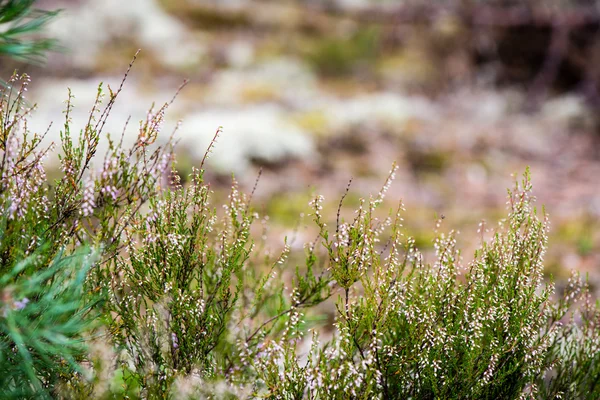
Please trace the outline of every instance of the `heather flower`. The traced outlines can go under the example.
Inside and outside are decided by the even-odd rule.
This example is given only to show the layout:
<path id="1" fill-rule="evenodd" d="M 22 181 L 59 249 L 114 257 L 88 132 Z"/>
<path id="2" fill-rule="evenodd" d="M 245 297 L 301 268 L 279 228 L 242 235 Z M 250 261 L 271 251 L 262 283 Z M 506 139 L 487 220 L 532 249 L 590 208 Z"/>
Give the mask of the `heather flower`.
<path id="1" fill-rule="evenodd" d="M 15 310 L 21 310 L 29 303 L 29 299 L 25 297 L 21 300 L 17 301 L 15 301 L 13 306 Z"/>
<path id="2" fill-rule="evenodd" d="M 83 198 L 81 208 L 81 212 L 82 216 L 87 217 L 93 214 L 95 205 L 95 179 L 92 177 L 90 177 L 85 181 L 83 193 Z"/>

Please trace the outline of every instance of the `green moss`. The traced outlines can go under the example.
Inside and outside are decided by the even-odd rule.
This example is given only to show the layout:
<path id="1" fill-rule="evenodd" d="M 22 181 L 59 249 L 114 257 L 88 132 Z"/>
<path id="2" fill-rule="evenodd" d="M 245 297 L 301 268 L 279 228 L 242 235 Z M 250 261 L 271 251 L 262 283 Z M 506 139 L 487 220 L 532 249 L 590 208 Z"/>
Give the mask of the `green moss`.
<path id="1" fill-rule="evenodd" d="M 281 193 L 275 195 L 268 201 L 267 205 L 266 214 L 269 215 L 272 220 L 287 227 L 292 227 L 296 226 L 300 218 L 300 214 L 309 212 L 308 204 L 310 197 L 301 193 Z"/>
<path id="2" fill-rule="evenodd" d="M 414 231 L 414 235 L 413 236 L 415 240 L 415 244 L 417 248 L 421 250 L 425 250 L 433 248 L 433 244 L 435 237 L 430 228 L 429 230 L 418 230 Z"/>
<path id="3" fill-rule="evenodd" d="M 249 103 L 249 104 L 261 102 L 275 102 L 279 100 L 281 94 L 279 90 L 276 86 L 267 84 L 253 84 L 247 85 L 241 88 L 241 98 L 244 103 Z"/>
<path id="4" fill-rule="evenodd" d="M 191 26 L 204 29 L 229 29 L 237 27 L 247 27 L 251 26 L 251 21 L 246 13 L 238 11 L 224 10 L 213 6 L 203 5 L 199 2 L 193 2 L 185 0 L 177 0 L 173 1 L 161 0 L 160 3 L 166 11 L 178 17 L 187 22 Z"/>
<path id="5" fill-rule="evenodd" d="M 309 48 L 305 55 L 306 58 L 320 74 L 328 76 L 336 76 L 352 73 L 360 64 L 365 65 L 369 65 L 373 63 L 377 55 L 377 50 L 380 39 L 380 32 L 378 28 L 373 27 L 359 29 L 349 37 L 345 38 L 335 37 L 321 38 L 313 43 Z"/>
<path id="6" fill-rule="evenodd" d="M 594 248 L 594 239 L 593 232 L 597 231 L 598 227 L 591 218 L 584 217 L 573 220 L 570 220 L 560 224 L 555 234 L 553 235 L 557 242 L 566 243 L 576 248 L 577 252 L 580 256 L 585 256 L 590 254 Z"/>
<path id="7" fill-rule="evenodd" d="M 438 174 L 444 171 L 450 163 L 452 158 L 452 154 L 448 152 L 436 149 L 422 149 L 416 146 L 412 146 L 406 153 L 406 161 L 415 174 L 426 173 L 433 173 Z"/>
<path id="8" fill-rule="evenodd" d="M 360 193 L 349 191 L 345 198 L 344 197 L 343 205 L 346 209 L 347 208 L 354 210 L 357 209 L 360 205 L 360 201 L 362 197 Z"/>
<path id="9" fill-rule="evenodd" d="M 544 275 L 547 279 L 551 279 L 555 282 L 565 282 L 570 277 L 570 273 L 562 264 L 559 259 L 553 257 L 545 261 L 544 268 Z"/>
<path id="10" fill-rule="evenodd" d="M 437 85 L 441 74 L 438 68 L 431 56 L 422 48 L 409 47 L 387 55 L 378 61 L 376 68 L 378 75 L 386 81 L 392 83 L 396 83 L 408 88 L 429 88 Z"/>

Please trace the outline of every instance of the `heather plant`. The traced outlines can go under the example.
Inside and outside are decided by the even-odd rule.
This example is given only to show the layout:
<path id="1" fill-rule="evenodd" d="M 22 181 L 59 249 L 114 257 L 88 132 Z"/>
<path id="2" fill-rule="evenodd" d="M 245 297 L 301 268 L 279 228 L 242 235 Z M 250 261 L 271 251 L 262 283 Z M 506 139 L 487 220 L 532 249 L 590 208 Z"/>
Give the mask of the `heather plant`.
<path id="1" fill-rule="evenodd" d="M 2 314 L 0 318 L 0 367 L 2 371 L 0 393 L 2 398 L 48 398 L 60 382 L 67 381 L 82 372 L 78 363 L 85 355 L 84 335 L 92 326 L 95 313 L 92 309 L 98 299 L 92 295 L 83 300 L 85 278 L 97 255 L 83 247 L 74 252 L 66 252 L 63 245 L 53 242 L 46 233 L 51 227 L 51 220 L 48 216 L 52 205 L 48 197 L 49 190 L 42 162 L 49 149 L 41 147 L 43 136 L 27 132 L 27 118 L 31 110 L 25 105 L 24 96 L 29 80 L 27 76 L 13 76 L 8 86 L 1 90 L 0 107 L 0 148 L 2 155 L 0 170 L 0 267 L 1 274 L 0 285 Z"/>
<path id="2" fill-rule="evenodd" d="M 433 254 L 422 254 L 403 225 L 404 204 L 386 213 L 386 195 L 398 167 L 394 165 L 379 194 L 361 200 L 352 218 L 347 218 L 343 205 L 350 184 L 333 215 L 323 212 L 324 197 L 316 195 L 309 205 L 318 237 L 304 246 L 304 254 L 292 248 L 293 239 L 284 238 L 281 252 L 270 251 L 263 238 L 268 218 L 253 211 L 253 191 L 245 195 L 234 179 L 227 199 L 222 205 L 205 179 L 205 162 L 220 133 L 219 129 L 198 169 L 194 169 L 187 184 L 182 184 L 173 159 L 173 134 L 161 147 L 157 144 L 169 103 L 151 109 L 140 123 L 136 140 L 130 148 L 102 131 L 130 70 L 115 92 L 109 86 L 106 104 L 102 84 L 86 124 L 76 134 L 70 117 L 76 100 L 68 93 L 59 149 L 61 178 L 49 183 L 43 163 L 53 146 L 44 147 L 44 134 L 28 132 L 27 121 L 32 110 L 24 100 L 29 77 L 14 75 L 0 94 L 0 204 L 3 212 L 0 221 L 0 394 L 2 398 L 268 398 L 277 399 L 508 398 L 596 398 L 600 393 L 599 335 L 600 308 L 595 304 L 588 284 L 575 274 L 562 295 L 554 294 L 554 286 L 543 279 L 543 259 L 547 244 L 548 217 L 534 208 L 529 171 L 508 195 L 508 218 L 499 222 L 489 238 L 482 223 L 480 247 L 467 263 L 457 247 L 457 231 L 442 232 L 442 218 L 436 223 Z M 333 325 L 319 316 L 330 306 L 336 312 Z M 94 346 L 100 340 L 106 354 L 100 362 Z M 108 143 L 102 159 L 97 153 L 103 136 Z"/>
<path id="3" fill-rule="evenodd" d="M 568 398 L 580 399 L 587 398 L 598 398 L 600 394 L 600 334 L 599 330 L 600 316 L 600 308 L 598 302 L 594 300 L 588 280 L 582 280 L 578 272 L 573 271 L 562 297 L 548 308 L 548 324 L 558 324 L 562 326 L 556 331 L 546 356 L 550 367 L 546 374 L 538 378 L 538 385 L 541 389 L 539 397 L 545 399 Z"/>
<path id="4" fill-rule="evenodd" d="M 553 285 L 543 283 L 542 262 L 547 242 L 548 220 L 544 213 L 541 220 L 532 205 L 531 185 L 528 171 L 522 184 L 509 193 L 509 218 L 500 222 L 492 238 L 483 241 L 473 260 L 465 265 L 456 246 L 455 232 L 439 233 L 435 241 L 434 262 L 426 263 L 423 256 L 414 246 L 414 240 L 402 232 L 402 203 L 393 216 L 379 221 L 374 214 L 394 173 L 393 169 L 390 178 L 377 197 L 362 201 L 351 223 L 339 222 L 339 210 L 335 233 L 332 238 L 320 212 L 322 198 L 318 196 L 312 204 L 322 243 L 328 254 L 328 268 L 340 292 L 337 308 L 336 336 L 323 347 L 315 333 L 308 355 L 299 354 L 296 338 L 301 337 L 302 314 L 296 313 L 289 317 L 285 334 L 280 340 L 263 343 L 260 356 L 246 359 L 253 365 L 261 386 L 256 395 L 270 398 L 539 398 L 545 392 L 547 398 L 589 398 L 590 393 L 597 393 L 597 310 L 586 292 L 584 308 L 577 312 L 583 321 L 571 320 L 566 330 L 560 322 L 570 307 L 568 300 L 552 301 Z M 382 237 L 387 237 L 387 245 L 376 247 Z"/>
<path id="5" fill-rule="evenodd" d="M 164 119 L 164 113 L 169 103 L 156 110 L 150 109 L 145 121 L 141 121 L 137 141 L 127 150 L 123 145 L 123 134 L 117 143 L 110 135 L 105 135 L 109 145 L 100 169 L 91 168 L 107 120 L 127 77 L 128 70 L 117 91 L 113 92 L 109 86 L 110 97 L 106 105 L 102 106 L 104 95 L 102 84 L 98 88 L 97 96 L 86 125 L 80 130 L 78 138 L 73 138 L 71 115 L 74 99 L 69 91 L 66 107 L 64 124 L 60 134 L 61 140 L 61 151 L 59 158 L 63 176 L 51 185 L 47 180 L 43 162 L 55 144 L 44 147 L 43 141 L 46 134 L 33 133 L 28 130 L 27 119 L 34 108 L 27 105 L 24 98 L 30 78 L 26 75 L 12 76 L 8 85 L 0 91 L 2 97 L 0 122 L 2 127 L 2 163 L 0 167 L 0 187 L 8 223 L 7 230 L 21 235 L 8 235 L 0 246 L 8 256 L 17 256 L 19 249 L 34 245 L 44 238 L 55 249 L 68 245 L 72 246 L 88 241 L 97 247 L 102 246 L 105 257 L 114 256 L 121 245 L 120 241 L 123 230 L 127 225 L 131 214 L 142 206 L 157 190 L 161 183 L 172 152 L 172 142 L 150 148 L 155 141 Z M 33 217 L 35 224 L 30 224 Z"/>
<path id="6" fill-rule="evenodd" d="M 96 171 L 92 165 L 103 128 L 125 80 L 116 92 L 110 91 L 110 100 L 102 107 L 103 93 L 101 85 L 87 123 L 76 140 L 71 137 L 72 123 L 70 119 L 73 98 L 69 93 L 64 128 L 61 132 L 61 150 L 60 159 L 63 177 L 52 184 L 47 180 L 43 162 L 54 145 L 44 146 L 44 134 L 29 132 L 27 121 L 33 109 L 25 100 L 29 79 L 27 75 L 14 75 L 0 91 L 0 204 L 2 212 L 0 220 L 0 262 L 3 316 L 0 337 L 2 343 L 3 397 L 47 396 L 58 387 L 60 382 L 79 381 L 82 375 L 78 362 L 85 359 L 85 338 L 90 332 L 94 315 L 101 315 L 104 311 L 100 300 L 105 293 L 101 284 L 107 271 L 103 266 L 117 254 L 122 245 L 121 234 L 129 222 L 129 215 L 143 204 L 159 187 L 171 153 L 171 143 L 149 150 L 162 123 L 167 104 L 155 111 L 150 111 L 145 121 L 141 121 L 138 139 L 130 150 L 106 137 L 109 143 L 101 171 Z M 93 259 L 87 256 L 86 243 L 95 248 Z"/>
<path id="7" fill-rule="evenodd" d="M 122 144 L 128 120 L 119 141 L 114 140 L 108 133 L 106 137 L 108 148 L 103 159 L 101 168 L 92 169 L 92 162 L 95 158 L 99 142 L 103 134 L 103 129 L 135 59 L 135 56 L 119 87 L 115 92 L 109 87 L 109 100 L 103 108 L 104 91 L 101 84 L 98 88 L 98 92 L 87 122 L 76 141 L 72 138 L 70 114 L 73 106 L 73 95 L 69 92 L 65 113 L 64 128 L 61 132 L 62 154 L 59 155 L 63 177 L 54 186 L 54 195 L 53 208 L 50 212 L 53 223 L 50 233 L 56 241 L 78 243 L 89 241 L 97 246 L 102 246 L 105 260 L 114 257 L 123 246 L 121 242 L 122 235 L 132 216 L 157 190 L 163 182 L 163 175 L 167 168 L 172 154 L 172 140 L 161 146 L 151 147 L 155 142 L 164 121 L 164 113 L 171 103 L 167 103 L 156 110 L 153 105 L 144 120 L 140 121 L 137 141 L 128 149 Z M 95 282 L 100 285 L 104 276 L 100 275 L 95 278 Z M 98 269 L 96 273 L 101 274 L 102 269 Z"/>
<path id="8" fill-rule="evenodd" d="M 163 397 L 168 393 L 176 374 L 190 374 L 195 371 L 203 376 L 214 376 L 217 359 L 214 354 L 231 320 L 231 314 L 243 288 L 240 275 L 251 251 L 250 226 L 254 215 L 249 212 L 245 199 L 234 184 L 224 214 L 219 218 L 209 202 L 210 187 L 202 181 L 202 170 L 194 172 L 190 188 L 183 188 L 174 177 L 175 187 L 166 191 L 162 197 L 151 199 L 148 211 L 137 217 L 126 232 L 128 238 L 126 253 L 117 257 L 110 293 L 111 305 L 116 316 L 112 322 L 115 342 L 125 350 L 135 366 L 131 376 L 143 397 Z"/>
<path id="9" fill-rule="evenodd" d="M 251 259 L 254 243 L 251 233 L 252 222 L 259 216 L 250 209 L 251 196 L 241 193 L 234 179 L 227 202 L 219 213 L 211 203 L 211 188 L 204 180 L 204 169 L 193 170 L 189 186 L 184 187 L 173 170 L 169 188 L 150 201 L 148 209 L 137 214 L 125 233 L 128 238 L 126 252 L 117 257 L 109 291 L 112 310 L 111 329 L 116 344 L 124 350 L 129 387 L 138 388 L 141 397 L 163 397 L 172 392 L 176 379 L 192 375 L 207 381 L 221 380 L 226 376 L 244 383 L 248 372 L 243 369 L 241 359 L 248 356 L 246 349 L 254 349 L 267 336 L 272 337 L 280 332 L 277 321 L 297 307 L 309 307 L 327 297 L 326 281 L 313 276 L 311 267 L 314 260 L 310 253 L 307 259 L 308 274 L 295 274 L 298 285 L 290 299 L 284 295 L 281 283 L 274 278 L 290 251 L 287 242 L 280 257 L 272 262 L 269 273 L 260 275 L 260 260 Z M 211 147 L 219 135 L 218 130 Z"/>

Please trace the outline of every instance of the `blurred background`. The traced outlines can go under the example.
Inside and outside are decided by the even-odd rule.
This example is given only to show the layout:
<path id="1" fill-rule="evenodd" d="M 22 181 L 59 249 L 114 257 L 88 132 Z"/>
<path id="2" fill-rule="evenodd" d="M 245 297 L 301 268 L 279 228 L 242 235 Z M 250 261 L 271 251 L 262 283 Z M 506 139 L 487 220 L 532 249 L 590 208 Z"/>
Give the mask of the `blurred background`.
<path id="1" fill-rule="evenodd" d="M 315 193 L 323 194 L 332 216 L 350 178 L 354 181 L 344 204 L 350 209 L 358 204 L 359 197 L 378 192 L 395 160 L 400 167 L 387 199 L 391 208 L 401 199 L 406 203 L 406 225 L 422 250 L 431 249 L 436 216 L 445 215 L 443 229 L 458 229 L 466 263 L 481 237 L 477 227 L 483 218 L 490 229 L 506 214 L 506 191 L 529 165 L 539 206 L 545 205 L 553 224 L 546 264 L 547 272 L 562 282 L 573 268 L 590 273 L 594 282 L 600 278 L 600 66 L 600 5 L 595 1 L 565 0 L 514 1 L 474 0 L 435 1 L 417 0 L 39 0 L 35 6 L 47 10 L 63 9 L 45 30 L 43 35 L 56 38 L 63 50 L 49 54 L 45 65 L 33 65 L 1 59 L 2 78 L 7 79 L 15 68 L 32 76 L 29 100 L 38 104 L 30 129 L 43 132 L 53 120 L 49 138 L 57 142 L 69 86 L 75 97 L 74 123 L 84 126 L 101 80 L 115 90 L 138 47 L 142 49 L 105 130 L 119 136 L 129 115 L 133 118 L 125 139 L 134 142 L 136 127 L 154 100 L 159 105 L 171 98 L 185 78 L 190 80 L 168 112 L 163 139 L 167 139 L 179 119 L 183 122 L 177 134 L 178 171 L 184 178 L 198 164 L 217 128 L 223 125 L 223 133 L 209 162 L 209 176 L 217 192 L 229 189 L 231 172 L 249 192 L 261 167 L 263 174 L 253 201 L 257 208 L 270 216 L 270 234 L 276 247 L 301 224 L 300 213 L 309 213 L 308 202 Z M 297 245 L 314 239 L 314 235 L 299 229 Z"/>

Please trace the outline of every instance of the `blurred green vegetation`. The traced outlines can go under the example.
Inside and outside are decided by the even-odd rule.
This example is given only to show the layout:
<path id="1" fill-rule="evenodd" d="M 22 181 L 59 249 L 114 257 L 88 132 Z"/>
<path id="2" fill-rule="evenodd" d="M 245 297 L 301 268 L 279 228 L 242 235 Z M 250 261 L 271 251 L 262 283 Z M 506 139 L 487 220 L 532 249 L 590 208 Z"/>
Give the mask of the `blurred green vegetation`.
<path id="1" fill-rule="evenodd" d="M 554 236 L 558 242 L 572 245 L 577 251 L 580 256 L 586 256 L 591 254 L 595 247 L 594 233 L 600 232 L 600 226 L 594 218 L 590 216 L 581 216 L 583 217 L 565 221 L 559 225 Z"/>
<path id="2" fill-rule="evenodd" d="M 46 52 L 58 49 L 58 42 L 54 39 L 35 36 L 40 34 L 43 30 L 46 24 L 58 14 L 58 11 L 46 11 L 34 8 L 35 0 L 5 0 L 0 3 L 0 55 L 4 55 L 18 60 L 33 63 L 41 63 L 45 58 Z"/>
<path id="3" fill-rule="evenodd" d="M 330 36 L 315 38 L 308 45 L 304 55 L 311 65 L 322 75 L 338 77 L 352 73 L 368 71 L 373 67 L 378 51 L 381 38 L 381 32 L 379 28 L 375 26 L 362 26 L 346 37 L 342 36 Z"/>

